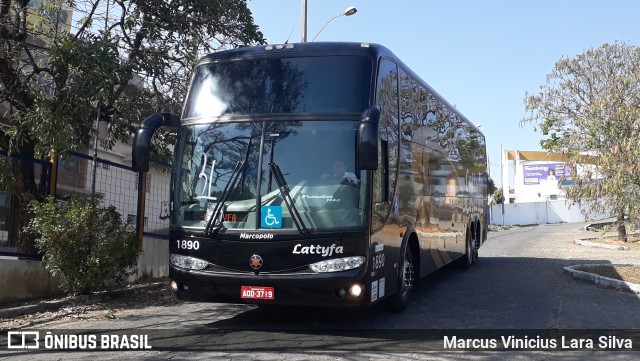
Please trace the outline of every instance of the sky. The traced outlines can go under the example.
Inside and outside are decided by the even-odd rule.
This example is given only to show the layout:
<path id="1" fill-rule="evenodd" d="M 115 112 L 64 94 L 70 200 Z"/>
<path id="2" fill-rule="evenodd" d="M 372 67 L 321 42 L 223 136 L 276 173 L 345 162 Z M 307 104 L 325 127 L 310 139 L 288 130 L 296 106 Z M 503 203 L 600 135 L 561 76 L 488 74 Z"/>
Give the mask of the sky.
<path id="1" fill-rule="evenodd" d="M 309 42 L 329 20 L 351 6 L 357 7 L 357 13 L 350 17 L 342 16 L 334 19 L 319 35 L 315 41 L 340 41 L 377 43 L 386 46 L 420 77 L 452 104 L 485 134 L 491 175 L 497 185 L 501 187 L 500 150 L 541 150 L 540 141 L 544 137 L 530 125 L 520 126 L 521 119 L 526 115 L 524 100 L 527 93 L 537 93 L 558 60 L 565 56 L 570 58 L 606 43 L 621 41 L 631 45 L 640 45 L 640 28 L 638 21 L 640 1 L 632 0 L 418 0 L 307 0 L 307 25 Z M 269 43 L 301 42 L 302 0 L 250 0 L 248 4 L 256 23 Z"/>

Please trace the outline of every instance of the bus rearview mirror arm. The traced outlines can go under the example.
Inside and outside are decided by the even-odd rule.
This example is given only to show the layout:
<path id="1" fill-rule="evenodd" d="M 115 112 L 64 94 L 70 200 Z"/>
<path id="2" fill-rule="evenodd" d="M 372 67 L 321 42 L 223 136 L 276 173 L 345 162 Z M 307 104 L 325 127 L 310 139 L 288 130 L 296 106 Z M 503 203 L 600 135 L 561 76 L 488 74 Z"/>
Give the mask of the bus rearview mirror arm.
<path id="1" fill-rule="evenodd" d="M 378 131 L 381 114 L 379 106 L 375 105 L 363 111 L 358 130 L 356 144 L 356 152 L 357 166 L 358 170 L 376 170 L 378 166 L 378 155 L 379 151 L 378 146 Z"/>
<path id="2" fill-rule="evenodd" d="M 149 169 L 149 150 L 152 137 L 156 129 L 162 126 L 179 127 L 180 123 L 180 117 L 169 113 L 160 113 L 150 116 L 143 120 L 139 128 L 135 134 L 132 146 L 132 169 L 136 172 L 147 172 Z"/>

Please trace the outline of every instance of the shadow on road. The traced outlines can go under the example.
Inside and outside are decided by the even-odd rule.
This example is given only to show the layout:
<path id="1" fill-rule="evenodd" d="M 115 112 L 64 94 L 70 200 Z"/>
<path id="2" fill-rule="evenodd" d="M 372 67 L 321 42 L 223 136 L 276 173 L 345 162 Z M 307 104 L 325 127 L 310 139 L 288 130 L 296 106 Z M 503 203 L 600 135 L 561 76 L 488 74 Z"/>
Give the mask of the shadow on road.
<path id="1" fill-rule="evenodd" d="M 413 293 L 411 303 L 405 312 L 399 314 L 387 312 L 378 306 L 363 313 L 345 310 L 281 307 L 257 307 L 248 305 L 180 303 L 156 310 L 153 314 L 144 312 L 113 323 L 113 328 L 72 330 L 87 333 L 147 334 L 155 351 L 253 352 L 262 350 L 284 352 L 303 351 L 414 352 L 457 349 L 487 350 L 486 344 L 468 347 L 465 340 L 483 339 L 496 344 L 488 349 L 527 350 L 549 350 L 542 342 L 522 347 L 505 346 L 504 340 L 554 340 L 559 350 L 562 337 L 594 340 L 591 347 L 586 343 L 578 350 L 600 350 L 600 337 L 632 341 L 636 348 L 640 346 L 640 315 L 637 311 L 640 301 L 634 294 L 601 288 L 575 280 L 563 273 L 562 267 L 584 263 L 609 263 L 605 260 L 574 260 L 520 257 L 486 257 L 467 272 L 447 267 L 421 280 Z M 606 349 L 624 349 L 621 344 L 607 344 Z M 169 320 L 162 312 L 175 316 Z M 189 307 L 189 313 L 180 311 Z"/>

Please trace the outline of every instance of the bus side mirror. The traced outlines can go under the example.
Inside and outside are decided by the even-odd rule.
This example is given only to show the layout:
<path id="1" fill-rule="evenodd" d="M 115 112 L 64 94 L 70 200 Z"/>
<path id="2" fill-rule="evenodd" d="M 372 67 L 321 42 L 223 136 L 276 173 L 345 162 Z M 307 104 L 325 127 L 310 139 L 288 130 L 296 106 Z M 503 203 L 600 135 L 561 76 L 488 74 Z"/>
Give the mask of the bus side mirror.
<path id="1" fill-rule="evenodd" d="M 149 169 L 149 150 L 152 137 L 156 129 L 162 126 L 179 127 L 180 123 L 180 117 L 169 113 L 158 113 L 143 120 L 139 128 L 135 134 L 132 146 L 132 169 L 136 172 L 147 172 Z"/>
<path id="2" fill-rule="evenodd" d="M 356 144 L 356 148 L 357 170 L 376 170 L 378 166 L 378 155 L 379 151 L 378 146 L 378 141 L 379 137 L 378 132 L 381 113 L 378 106 L 373 106 L 363 111 L 358 130 Z"/>

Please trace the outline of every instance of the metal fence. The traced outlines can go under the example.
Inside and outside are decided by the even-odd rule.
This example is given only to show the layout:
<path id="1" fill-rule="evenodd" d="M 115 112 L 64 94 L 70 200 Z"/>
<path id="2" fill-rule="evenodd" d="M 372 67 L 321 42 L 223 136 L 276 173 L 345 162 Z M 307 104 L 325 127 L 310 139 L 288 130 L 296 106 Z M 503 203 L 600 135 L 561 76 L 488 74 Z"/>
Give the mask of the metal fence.
<path id="1" fill-rule="evenodd" d="M 77 152 L 72 152 L 59 158 L 57 164 L 45 161 L 0 152 L 0 162 L 7 162 L 9 157 L 33 164 L 36 174 L 36 182 L 47 195 L 52 181 L 55 185 L 55 198 L 63 200 L 67 195 L 91 197 L 93 190 L 102 197 L 103 206 L 114 205 L 125 220 L 135 225 L 138 232 L 153 239 L 168 239 L 169 217 L 169 184 L 171 164 L 152 160 L 151 170 L 146 174 L 146 182 L 141 182 L 139 174 L 133 171 L 130 165 L 125 165 L 118 161 L 121 155 L 105 152 L 105 157 L 99 158 L 94 162 L 93 157 Z M 15 198 L 10 189 L 0 189 L 0 255 L 9 256 L 23 256 L 16 251 L 16 240 L 11 239 L 12 216 L 15 212 Z M 138 217 L 139 201 L 143 186 L 145 190 L 144 218 Z"/>
<path id="2" fill-rule="evenodd" d="M 17 200 L 15 195 L 11 190 L 0 188 L 0 255 L 6 252 L 11 252 L 15 250 L 17 240 L 11 238 L 10 234 L 14 231 L 16 226 L 13 218 L 17 211 Z M 48 192 L 51 175 L 51 163 L 18 154 L 10 154 L 0 149 L 0 171 L 4 173 L 11 172 L 10 160 L 14 160 L 20 162 L 25 162 L 33 166 L 36 186 L 39 191 L 46 195 Z M 2 174 L 1 177 L 6 181 L 10 179 L 9 174 Z"/>

